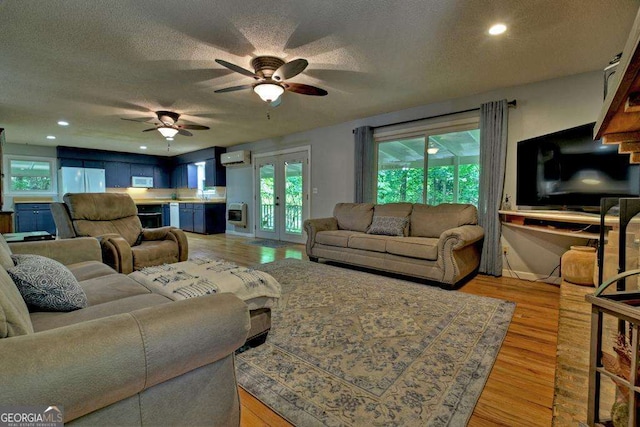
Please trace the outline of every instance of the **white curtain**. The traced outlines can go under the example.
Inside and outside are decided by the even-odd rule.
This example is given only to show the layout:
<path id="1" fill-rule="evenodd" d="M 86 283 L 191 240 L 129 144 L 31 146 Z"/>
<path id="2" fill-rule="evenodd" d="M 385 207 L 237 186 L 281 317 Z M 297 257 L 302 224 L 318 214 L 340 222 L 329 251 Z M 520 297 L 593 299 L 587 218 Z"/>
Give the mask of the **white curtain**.
<path id="1" fill-rule="evenodd" d="M 373 201 L 373 195 L 374 147 L 373 128 L 368 126 L 365 126 L 354 129 L 355 147 L 355 192 L 354 201 L 358 203 Z"/>
<path id="2" fill-rule="evenodd" d="M 480 179 L 478 217 L 479 225 L 483 227 L 485 235 L 479 272 L 496 276 L 502 276 L 501 225 L 498 211 L 500 207 L 503 192 L 505 172 L 507 139 L 508 109 L 507 99 L 490 102 L 481 105 L 480 112 Z"/>

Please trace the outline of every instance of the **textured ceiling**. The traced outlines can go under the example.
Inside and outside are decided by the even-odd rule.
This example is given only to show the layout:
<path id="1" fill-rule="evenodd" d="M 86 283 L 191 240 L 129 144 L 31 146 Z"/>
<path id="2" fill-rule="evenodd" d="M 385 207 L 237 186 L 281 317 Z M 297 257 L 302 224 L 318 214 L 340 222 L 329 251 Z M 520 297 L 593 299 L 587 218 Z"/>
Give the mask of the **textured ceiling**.
<path id="1" fill-rule="evenodd" d="M 225 146 L 279 136 L 378 114 L 526 83 L 602 69 L 623 46 L 640 3 L 636 0 L 282 0 L 275 1 L 229 0 L 167 1 L 163 0 L 0 0 L 0 127 L 6 128 L 6 142 L 40 145 L 62 145 L 139 152 L 139 145 L 148 145 L 148 154 L 173 155 L 215 145 Z M 268 106 L 250 91 L 216 94 L 215 89 L 250 83 L 252 79 L 223 68 L 214 61 L 217 57 L 249 69 L 252 57 L 269 54 L 288 60 L 305 57 L 310 63 L 306 71 L 290 81 L 318 86 L 329 91 L 328 97 L 314 97 L 285 92 L 281 106 L 272 110 L 267 120 Z M 211 126 L 209 131 L 194 131 L 194 137 L 177 136 L 169 151 L 159 132 L 140 132 L 151 126 L 119 119 L 146 117 L 161 109 L 177 111 L 186 122 Z M 487 27 L 500 20 L 510 27 L 502 37 L 488 37 Z M 55 123 L 62 118 L 72 124 L 64 129 Z M 57 136 L 55 141 L 44 139 L 49 133 Z"/>

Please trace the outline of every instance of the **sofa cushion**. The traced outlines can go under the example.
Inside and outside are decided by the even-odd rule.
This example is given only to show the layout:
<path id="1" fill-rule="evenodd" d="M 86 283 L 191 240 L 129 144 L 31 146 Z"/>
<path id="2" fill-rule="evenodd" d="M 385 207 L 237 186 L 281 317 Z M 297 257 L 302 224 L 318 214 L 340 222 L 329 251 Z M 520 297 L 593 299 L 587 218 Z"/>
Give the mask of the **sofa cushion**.
<path id="1" fill-rule="evenodd" d="M 101 304 L 108 302 L 133 296 L 151 293 L 147 288 L 133 280 L 127 276 L 122 274 L 113 274 L 86 280 L 79 282 L 87 297 L 89 306 Z"/>
<path id="2" fill-rule="evenodd" d="M 137 215 L 124 218 L 109 220 L 74 220 L 74 224 L 76 232 L 79 237 L 88 236 L 95 237 L 110 234 L 117 234 L 123 237 L 131 247 L 134 245 L 142 230 L 142 226 L 140 220 Z"/>
<path id="3" fill-rule="evenodd" d="M 367 234 L 397 236 L 404 236 L 404 231 L 408 222 L 408 218 L 404 217 L 388 216 L 378 216 L 374 215 L 371 226 L 367 229 Z"/>
<path id="4" fill-rule="evenodd" d="M 362 233 L 355 233 L 350 236 L 348 244 L 349 248 L 366 250 L 385 253 L 386 251 L 386 243 L 390 236 L 379 235 L 375 235 Z"/>
<path id="5" fill-rule="evenodd" d="M 71 271 L 57 261 L 38 255 L 11 255 L 16 265 L 7 271 L 12 278 L 27 304 L 42 309 L 56 311 L 70 311 L 88 306 L 86 295 Z"/>
<path id="6" fill-rule="evenodd" d="M 147 267 L 165 264 L 169 264 L 178 262 L 179 252 L 178 244 L 172 240 L 158 240 L 156 241 L 143 241 L 138 245 L 131 248 L 133 259 L 133 266 L 134 270 L 138 270 Z"/>
<path id="7" fill-rule="evenodd" d="M 0 268 L 0 338 L 4 338 L 28 334 L 34 333 L 27 306 L 16 286 L 8 274 L 4 269 Z"/>
<path id="8" fill-rule="evenodd" d="M 337 219 L 339 229 L 365 232 L 371 223 L 372 221 L 374 204 L 368 203 L 337 203 L 334 209 L 333 216 Z"/>
<path id="9" fill-rule="evenodd" d="M 444 231 L 464 225 L 471 224 L 477 224 L 477 211 L 476 207 L 470 204 L 441 204 L 436 206 L 432 206 L 423 204 L 414 204 L 411 216 L 410 236 L 438 238 Z"/>
<path id="10" fill-rule="evenodd" d="M 79 282 L 109 275 L 117 274 L 117 272 L 111 267 L 99 261 L 85 261 L 72 264 L 66 266 Z"/>
<path id="11" fill-rule="evenodd" d="M 349 240 L 350 236 L 354 234 L 354 232 L 347 230 L 331 230 L 329 231 L 322 231 L 317 233 L 315 239 L 316 243 L 331 246 L 344 247 L 348 247 Z"/>
<path id="12" fill-rule="evenodd" d="M 13 267 L 14 265 L 13 261 L 11 257 L 12 252 L 8 244 L 2 235 L 0 233 L 0 266 L 6 269 Z"/>
<path id="13" fill-rule="evenodd" d="M 154 306 L 171 302 L 172 301 L 158 294 L 148 293 L 150 294 L 137 295 L 122 299 L 107 302 L 87 307 L 83 309 L 65 313 L 44 311 L 31 313 L 31 319 L 33 323 L 34 331 L 38 332 L 96 319 L 129 312 L 140 309 Z"/>
<path id="14" fill-rule="evenodd" d="M 387 253 L 414 258 L 429 260 L 437 260 L 438 243 L 439 239 L 435 238 L 411 237 L 404 237 L 400 238 L 389 238 L 386 244 L 386 249 Z"/>

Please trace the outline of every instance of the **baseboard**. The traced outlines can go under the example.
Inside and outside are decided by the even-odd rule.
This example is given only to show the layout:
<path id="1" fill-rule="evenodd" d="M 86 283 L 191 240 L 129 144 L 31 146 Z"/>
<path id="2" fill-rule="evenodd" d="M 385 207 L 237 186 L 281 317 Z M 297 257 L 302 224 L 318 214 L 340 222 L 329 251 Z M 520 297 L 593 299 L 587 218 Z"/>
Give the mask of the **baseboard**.
<path id="1" fill-rule="evenodd" d="M 227 229 L 226 231 L 225 229 L 225 233 L 230 235 L 234 235 L 246 237 L 254 238 L 256 234 L 252 233 L 245 233 Z"/>
<path id="2" fill-rule="evenodd" d="M 552 284 L 561 284 L 561 276 L 552 276 L 548 277 L 544 275 L 521 271 L 514 271 L 503 268 L 502 275 L 506 277 L 518 278 L 523 280 L 532 281 L 539 281 Z"/>

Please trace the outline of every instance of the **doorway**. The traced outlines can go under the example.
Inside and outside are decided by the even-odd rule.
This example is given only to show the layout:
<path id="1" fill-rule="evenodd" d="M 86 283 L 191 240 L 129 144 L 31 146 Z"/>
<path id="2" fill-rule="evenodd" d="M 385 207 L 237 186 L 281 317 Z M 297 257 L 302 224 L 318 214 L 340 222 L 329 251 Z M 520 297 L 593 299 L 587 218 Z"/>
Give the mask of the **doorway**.
<path id="1" fill-rule="evenodd" d="M 302 225 L 309 215 L 309 149 L 305 150 L 255 157 L 255 193 L 256 207 L 255 211 L 256 237 L 300 243 L 305 243 L 305 238 Z"/>

